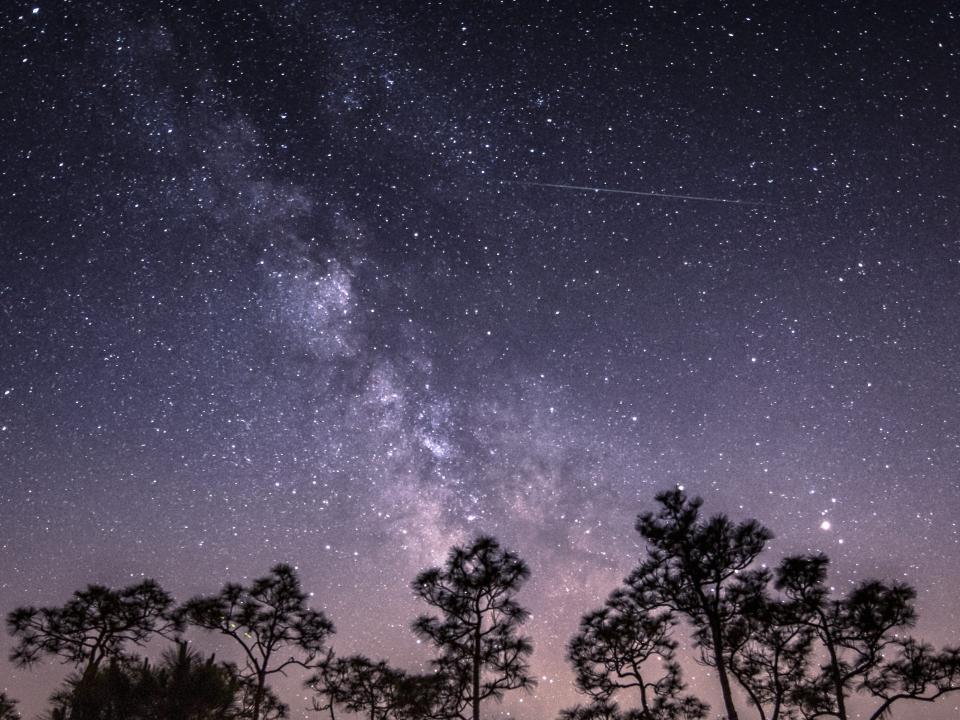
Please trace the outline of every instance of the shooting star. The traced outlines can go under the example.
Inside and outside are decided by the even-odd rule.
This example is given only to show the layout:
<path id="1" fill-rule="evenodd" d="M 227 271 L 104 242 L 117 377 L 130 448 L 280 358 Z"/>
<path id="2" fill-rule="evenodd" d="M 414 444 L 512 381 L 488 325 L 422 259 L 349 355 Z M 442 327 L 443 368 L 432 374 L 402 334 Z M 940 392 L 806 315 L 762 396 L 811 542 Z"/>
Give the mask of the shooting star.
<path id="1" fill-rule="evenodd" d="M 612 193 L 638 196 L 720 203 L 754 206 L 781 207 L 772 203 L 739 199 L 732 199 L 702 196 L 637 191 L 612 188 L 572 185 L 529 181 L 512 181 L 500 180 L 501 184 L 508 184 L 559 189 L 566 189 L 580 191 Z"/>

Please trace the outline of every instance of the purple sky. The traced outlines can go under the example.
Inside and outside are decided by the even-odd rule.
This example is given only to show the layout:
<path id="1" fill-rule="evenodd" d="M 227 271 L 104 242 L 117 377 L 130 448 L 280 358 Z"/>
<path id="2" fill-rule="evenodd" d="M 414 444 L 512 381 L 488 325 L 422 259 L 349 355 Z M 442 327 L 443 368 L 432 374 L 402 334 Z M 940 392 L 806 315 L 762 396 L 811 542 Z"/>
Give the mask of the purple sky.
<path id="1" fill-rule="evenodd" d="M 872 575 L 916 584 L 921 636 L 939 643 L 959 643 L 960 396 L 959 100 L 958 15 L 938 3 L 812 10 L 804 3 L 550 4 L 536 10 L 490 3 L 271 2 L 214 4 L 48 3 L 10 5 L 0 19 L 0 138 L 0 611 L 24 604 L 58 604 L 90 581 L 120 586 L 151 575 L 182 600 L 290 561 L 339 628 L 332 645 L 414 667 L 429 656 L 408 629 L 418 608 L 407 586 L 416 573 L 477 532 L 491 533 L 528 560 L 534 575 L 521 598 L 531 610 L 538 691 L 489 711 L 542 720 L 577 700 L 563 650 L 581 614 L 599 604 L 642 553 L 632 522 L 660 490 L 681 482 L 713 511 L 758 518 L 776 532 L 766 562 L 792 551 L 824 550 L 833 558 L 837 589 Z M 56 683 L 60 669 L 16 670 L 2 661 L 0 681 L 32 717 Z M 766 203 L 753 205 L 591 192 L 530 182 Z M 693 688 L 717 707 L 714 685 L 693 665 Z M 928 720 L 956 717 L 958 699 L 923 711 Z M 279 687 L 302 718 L 298 677 Z"/>

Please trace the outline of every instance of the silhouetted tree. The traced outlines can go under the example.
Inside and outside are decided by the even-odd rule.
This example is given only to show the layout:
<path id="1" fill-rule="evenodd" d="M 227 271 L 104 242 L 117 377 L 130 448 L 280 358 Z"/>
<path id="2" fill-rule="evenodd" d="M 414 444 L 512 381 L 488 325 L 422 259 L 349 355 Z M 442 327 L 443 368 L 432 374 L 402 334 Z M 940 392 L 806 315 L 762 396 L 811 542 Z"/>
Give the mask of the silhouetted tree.
<path id="1" fill-rule="evenodd" d="M 787 557 L 776 570 L 776 586 L 796 608 L 798 619 L 818 638 L 826 657 L 822 676 L 796 690 L 796 703 L 807 717 L 831 717 L 848 720 L 847 698 L 859 689 L 868 692 L 883 701 L 872 718 L 883 717 L 894 703 L 903 700 L 933 701 L 945 694 L 960 689 L 960 650 L 949 648 L 939 653 L 903 634 L 917 621 L 914 607 L 915 589 L 905 584 L 869 580 L 861 582 L 842 598 L 832 598 L 826 583 L 827 557 L 820 554 Z"/>
<path id="2" fill-rule="evenodd" d="M 937 652 L 930 646 L 909 638 L 900 643 L 899 653 L 897 657 L 884 664 L 864 682 L 863 689 L 882 701 L 870 716 L 869 720 L 878 720 L 887 717 L 894 703 L 905 700 L 932 703 L 944 695 L 960 690 L 960 648 L 950 648 Z"/>
<path id="3" fill-rule="evenodd" d="M 787 720 L 796 717 L 795 696 L 797 689 L 808 687 L 815 634 L 803 621 L 803 615 L 796 602 L 772 597 L 768 588 L 772 574 L 764 568 L 739 574 L 730 589 L 728 599 L 737 612 L 727 625 L 725 649 L 728 669 L 744 690 L 758 712 L 760 720 Z M 704 649 L 709 649 L 709 635 L 704 640 Z"/>
<path id="4" fill-rule="evenodd" d="M 0 720 L 20 720 L 20 714 L 16 709 L 17 701 L 10 697 L 5 692 L 0 692 Z"/>
<path id="5" fill-rule="evenodd" d="M 269 686 L 259 686 L 256 678 L 248 676 L 240 676 L 241 685 L 239 705 L 239 713 L 234 717 L 244 720 L 253 720 L 257 718 L 261 720 L 282 720 L 289 717 L 289 706 L 280 699 Z"/>
<path id="6" fill-rule="evenodd" d="M 179 642 L 175 650 L 166 650 L 157 665 L 136 657 L 111 658 L 107 664 L 84 676 L 76 673 L 68 677 L 63 688 L 51 697 L 52 707 L 47 715 L 50 720 L 245 720 L 252 717 L 252 692 L 234 664 L 216 662 L 214 657 L 205 658 L 187 648 L 186 643 Z M 272 714 L 262 713 L 262 717 L 285 717 L 286 707 L 268 691 L 263 706 L 272 709 Z"/>
<path id="7" fill-rule="evenodd" d="M 106 663 L 81 673 L 76 672 L 68 676 L 63 687 L 51 697 L 52 707 L 48 715 L 51 720 L 125 720 L 142 717 L 142 712 L 151 700 L 145 696 L 149 694 L 149 681 L 142 683 L 141 661 L 137 658 L 112 656 Z"/>
<path id="8" fill-rule="evenodd" d="M 444 566 L 421 572 L 411 585 L 415 593 L 440 613 L 416 619 L 413 630 L 437 648 L 430 675 L 408 673 L 359 655 L 339 658 L 324 646 L 334 627 L 322 612 L 310 609 L 294 569 L 279 564 L 247 587 L 228 583 L 218 595 L 194 598 L 172 613 L 172 598 L 150 580 L 117 591 L 97 585 L 75 593 L 63 607 L 17 608 L 6 618 L 15 642 L 10 659 L 25 667 L 51 656 L 74 668 L 53 698 L 46 720 L 280 720 L 289 710 L 269 688 L 266 679 L 295 665 L 314 672 L 306 683 L 316 693 L 312 707 L 336 720 L 337 710 L 378 720 L 478 720 L 483 700 L 535 686 L 527 665 L 533 647 L 520 630 L 529 615 L 514 598 L 530 575 L 525 562 L 485 535 L 468 545 L 453 547 Z M 753 520 L 735 524 L 722 515 L 700 518 L 701 501 L 676 490 L 657 495 L 660 510 L 639 516 L 636 527 L 647 543 L 648 554 L 601 608 L 585 614 L 567 649 L 578 689 L 592 701 L 561 711 L 560 720 L 702 720 L 708 707 L 684 691 L 672 630 L 685 618 L 691 626 L 700 661 L 717 669 L 728 720 L 738 718 L 731 695 L 731 682 L 740 684 L 762 720 L 851 720 L 847 703 L 854 695 L 876 702 L 867 716 L 858 703 L 858 717 L 883 720 L 902 702 L 931 703 L 960 689 L 960 648 L 937 649 L 905 634 L 916 623 L 915 589 L 903 583 L 866 580 L 836 598 L 826 583 L 828 560 L 823 554 L 786 557 L 774 571 L 752 565 L 772 534 Z M 186 622 L 233 638 L 244 654 L 243 668 L 198 655 L 179 640 L 155 665 L 130 653 L 130 648 L 183 629 Z M 14 701 L 0 692 L 0 720 L 18 719 Z M 634 698 L 623 710 L 616 701 Z"/>
<path id="9" fill-rule="evenodd" d="M 568 658 L 575 671 L 577 689 L 594 700 L 589 706 L 572 708 L 568 714 L 571 720 L 590 720 L 596 718 L 615 718 L 620 716 L 619 706 L 611 702 L 625 691 L 631 691 L 640 706 L 628 714 L 637 720 L 674 720 L 680 718 L 696 719 L 705 717 L 708 707 L 692 696 L 680 696 L 683 689 L 680 667 L 674 658 L 677 644 L 670 636 L 676 622 L 673 611 L 663 607 L 649 592 L 630 592 L 620 588 L 611 594 L 603 608 L 588 613 L 582 617 L 579 631 L 568 645 Z"/>
<path id="10" fill-rule="evenodd" d="M 217 663 L 214 655 L 204 659 L 198 652 L 189 649 L 185 642 L 179 641 L 174 649 L 168 649 L 163 653 L 161 662 L 155 669 L 145 664 L 142 684 L 149 684 L 149 693 L 144 693 L 153 698 L 152 716 L 159 720 L 218 720 L 236 716 L 236 702 L 241 690 L 241 681 L 236 667 L 230 664 Z"/>
<path id="11" fill-rule="evenodd" d="M 329 714 L 331 720 L 336 720 L 336 709 L 345 703 L 349 695 L 349 684 L 350 662 L 345 658 L 336 658 L 332 651 L 328 651 L 325 658 L 316 664 L 314 673 L 305 682 L 305 686 L 315 693 L 311 699 L 311 709 L 317 712 L 325 712 Z"/>
<path id="12" fill-rule="evenodd" d="M 467 547 L 456 546 L 451 551 L 444 567 L 427 569 L 417 576 L 411 586 L 415 594 L 440 612 L 440 617 L 420 616 L 413 625 L 416 634 L 434 644 L 440 653 L 435 663 L 436 672 L 446 681 L 451 704 L 450 713 L 456 716 L 479 720 L 481 703 L 488 698 L 501 699 L 506 690 L 531 689 L 536 683 L 528 671 L 527 659 L 532 652 L 532 646 L 528 638 L 518 633 L 530 614 L 515 601 L 514 596 L 531 574 L 526 563 L 513 552 L 503 550 L 494 538 L 482 535 Z"/>
<path id="13" fill-rule="evenodd" d="M 572 707 L 561 710 L 559 716 L 560 720 L 624 720 L 624 715 L 617 704 L 609 701 L 594 701 L 587 705 L 576 705 Z"/>
<path id="14" fill-rule="evenodd" d="M 227 584 L 218 595 L 191 599 L 178 612 L 178 618 L 204 629 L 220 633 L 233 639 L 243 650 L 245 672 L 252 720 L 265 720 L 264 701 L 267 696 L 267 678 L 292 666 L 309 667 L 323 651 L 326 640 L 333 631 L 333 626 L 323 613 L 307 607 L 307 594 L 301 590 L 299 578 L 290 565 L 280 564 L 272 568 L 269 575 L 255 580 L 247 587 L 237 584 Z"/>
<path id="15" fill-rule="evenodd" d="M 450 708 L 457 707 L 458 698 L 462 697 L 461 689 L 458 685 L 448 682 L 446 678 L 436 672 L 429 674 L 406 674 L 397 689 L 399 701 L 394 712 L 396 720 L 449 720 L 451 716 Z"/>
<path id="16" fill-rule="evenodd" d="M 9 631 L 16 641 L 10 653 L 11 662 L 19 666 L 31 666 L 46 656 L 56 657 L 80 670 L 79 681 L 96 673 L 105 660 L 120 661 L 129 645 L 143 646 L 155 633 L 165 635 L 177 628 L 169 613 L 174 600 L 155 581 L 147 580 L 120 590 L 94 585 L 75 593 L 67 603 L 60 607 L 19 607 L 8 614 L 7 623 Z"/>
<path id="17" fill-rule="evenodd" d="M 366 716 L 371 720 L 385 720 L 392 717 L 402 699 L 400 689 L 405 676 L 402 671 L 392 668 L 384 661 L 374 662 L 361 654 L 337 659 L 308 680 L 308 684 L 327 698 L 327 709 L 332 709 L 334 705 L 341 705 L 347 712 L 358 713 Z"/>
<path id="18" fill-rule="evenodd" d="M 306 682 L 307 687 L 316 693 L 311 702 L 313 710 L 327 713 L 335 720 L 337 709 L 368 716 L 372 720 L 434 720 L 447 717 L 443 679 L 436 675 L 413 675 L 391 667 L 384 661 L 375 662 L 361 655 L 338 658 L 330 655 L 318 665 L 316 672 Z"/>
<path id="19" fill-rule="evenodd" d="M 749 568 L 773 534 L 753 519 L 736 524 L 720 513 L 704 521 L 700 516 L 701 498 L 689 499 L 681 489 L 659 493 L 656 497 L 661 506 L 658 512 L 647 512 L 638 517 L 636 528 L 647 543 L 648 557 L 631 576 L 629 582 L 638 592 L 650 592 L 663 604 L 686 617 L 696 629 L 695 640 L 710 651 L 704 657 L 716 670 L 728 720 L 738 720 L 739 716 L 734 703 L 727 664 L 725 630 L 737 612 L 727 595 L 734 578 Z"/>

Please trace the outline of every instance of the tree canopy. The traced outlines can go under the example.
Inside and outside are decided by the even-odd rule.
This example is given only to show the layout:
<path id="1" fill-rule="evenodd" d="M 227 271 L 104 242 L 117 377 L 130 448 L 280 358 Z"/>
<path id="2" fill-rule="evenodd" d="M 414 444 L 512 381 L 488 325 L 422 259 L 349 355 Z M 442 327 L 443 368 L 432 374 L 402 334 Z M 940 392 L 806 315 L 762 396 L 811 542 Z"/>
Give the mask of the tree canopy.
<path id="1" fill-rule="evenodd" d="M 739 574 L 747 570 L 774 535 L 753 519 L 734 524 L 726 515 L 718 514 L 706 519 L 701 518 L 702 499 L 689 497 L 678 488 L 660 493 L 656 497 L 660 509 L 640 514 L 635 527 L 649 547 L 647 558 L 631 576 L 630 582 L 638 592 L 650 592 L 664 605 L 683 615 L 696 629 L 700 646 L 708 650 L 702 658 L 716 669 L 728 720 L 740 720 L 733 698 L 725 653 L 725 630 L 738 612 L 730 597 L 730 589 Z"/>
<path id="2" fill-rule="evenodd" d="M 485 702 L 536 686 L 528 663 L 534 647 L 522 630 L 530 614 L 517 598 L 531 574 L 527 563 L 492 537 L 483 535 L 451 549 L 443 565 L 422 570 L 410 584 L 414 594 L 434 611 L 415 618 L 411 630 L 433 650 L 429 672 L 413 672 L 361 654 L 339 655 L 328 644 L 334 626 L 322 611 L 310 608 L 296 569 L 282 563 L 248 584 L 228 583 L 215 595 L 193 597 L 177 609 L 171 596 L 150 579 L 118 590 L 95 584 L 76 592 L 63 606 L 16 608 L 6 618 L 14 642 L 10 659 L 23 668 L 50 658 L 73 668 L 51 700 L 47 720 L 281 720 L 290 711 L 269 686 L 273 676 L 302 671 L 311 709 L 332 719 L 358 715 L 370 720 L 479 720 Z M 562 711 L 559 720 L 704 720 L 711 709 L 687 688 L 681 669 L 681 652 L 691 648 L 694 660 L 714 669 L 724 717 L 766 720 L 884 720 L 899 708 L 933 703 L 960 689 L 960 647 L 938 648 L 911 634 L 917 621 L 916 590 L 907 583 L 866 578 L 850 584 L 840 593 L 828 582 L 829 560 L 824 554 L 790 555 L 769 566 L 759 560 L 773 534 L 754 519 L 734 521 L 721 514 L 702 516 L 702 500 L 675 489 L 656 495 L 657 507 L 640 514 L 635 526 L 646 546 L 634 569 L 600 606 L 584 613 L 566 648 L 576 689 L 587 700 Z M 180 635 L 193 626 L 227 639 L 241 653 L 239 665 L 200 655 Z M 172 642 L 155 663 L 134 653 L 153 640 Z M 0 692 L 0 720 L 17 719 L 16 702 Z"/>
<path id="3" fill-rule="evenodd" d="M 673 611 L 660 605 L 654 598 L 622 588 L 613 591 L 603 607 L 583 615 L 578 632 L 569 643 L 567 657 L 574 669 L 577 689 L 591 698 L 589 706 L 573 708 L 567 715 L 572 720 L 589 720 L 600 717 L 613 719 L 627 716 L 641 720 L 675 720 L 679 718 L 699 719 L 705 716 L 708 707 L 692 696 L 680 695 L 684 689 L 679 663 L 675 659 L 677 643 L 671 636 L 677 622 Z M 636 707 L 623 713 L 615 700 L 628 695 L 634 699 Z"/>
<path id="4" fill-rule="evenodd" d="M 517 554 L 503 549 L 491 536 L 480 536 L 468 545 L 453 547 L 444 566 L 427 569 L 418 575 L 411 585 L 414 593 L 432 607 L 439 611 L 439 615 L 422 615 L 414 623 L 414 633 L 434 645 L 440 654 L 434 663 L 437 672 L 452 686 L 450 714 L 479 720 L 481 703 L 488 699 L 500 700 L 506 691 L 533 688 L 536 682 L 529 672 L 527 660 L 533 650 L 532 643 L 519 630 L 530 614 L 514 598 L 529 577 L 530 569 Z"/>
<path id="5" fill-rule="evenodd" d="M 294 567 L 279 563 L 265 576 L 255 580 L 248 586 L 229 582 L 217 595 L 196 597 L 184 604 L 176 613 L 179 621 L 229 637 L 242 649 L 244 666 L 243 676 L 252 686 L 252 720 L 261 720 L 261 709 L 266 693 L 267 679 L 291 666 L 309 668 L 324 650 L 327 639 L 334 631 L 333 623 L 321 612 L 307 607 L 308 595 L 301 588 L 299 578 Z"/>
<path id="6" fill-rule="evenodd" d="M 8 630 L 15 640 L 10 656 L 12 663 L 21 666 L 30 666 L 47 656 L 59 658 L 64 662 L 82 669 L 84 673 L 95 671 L 106 659 L 120 659 L 131 645 L 142 646 L 156 634 L 169 634 L 178 628 L 171 614 L 174 599 L 151 579 L 117 590 L 96 584 L 76 592 L 64 606 L 38 608 L 30 606 L 17 608 L 7 615 Z"/>

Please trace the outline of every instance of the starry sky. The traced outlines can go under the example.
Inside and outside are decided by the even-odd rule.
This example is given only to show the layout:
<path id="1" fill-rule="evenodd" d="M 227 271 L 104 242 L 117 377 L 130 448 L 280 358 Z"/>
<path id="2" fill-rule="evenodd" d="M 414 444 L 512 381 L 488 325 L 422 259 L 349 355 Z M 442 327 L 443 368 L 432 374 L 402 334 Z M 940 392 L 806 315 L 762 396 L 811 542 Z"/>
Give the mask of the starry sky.
<path id="1" fill-rule="evenodd" d="M 960 643 L 960 478 L 960 205 L 960 20 L 950 3 L 763 3 L 385 2 L 5 3 L 0 21 L 0 611 L 24 604 L 58 604 L 90 581 L 119 586 L 151 575 L 182 600 L 290 561 L 339 629 L 332 646 L 416 669 L 430 657 L 408 629 L 419 607 L 408 588 L 412 576 L 479 531 L 491 533 L 528 560 L 534 575 L 520 598 L 531 609 L 538 691 L 488 712 L 544 720 L 576 701 L 563 649 L 581 614 L 599 604 L 643 551 L 632 524 L 658 491 L 682 483 L 712 511 L 760 519 L 778 534 L 764 559 L 772 564 L 784 553 L 820 549 L 830 554 L 837 589 L 872 575 L 916 584 L 921 637 Z M 3 660 L 0 682 L 33 714 L 62 674 L 60 667 L 17 671 Z M 531 182 L 743 201 L 731 203 L 576 190 Z M 299 717 L 307 716 L 298 677 L 276 685 Z M 693 689 L 716 704 L 715 687 L 692 665 Z M 953 718 L 957 702 L 950 698 L 924 717 Z"/>

